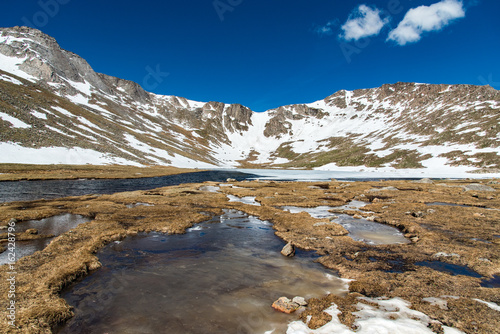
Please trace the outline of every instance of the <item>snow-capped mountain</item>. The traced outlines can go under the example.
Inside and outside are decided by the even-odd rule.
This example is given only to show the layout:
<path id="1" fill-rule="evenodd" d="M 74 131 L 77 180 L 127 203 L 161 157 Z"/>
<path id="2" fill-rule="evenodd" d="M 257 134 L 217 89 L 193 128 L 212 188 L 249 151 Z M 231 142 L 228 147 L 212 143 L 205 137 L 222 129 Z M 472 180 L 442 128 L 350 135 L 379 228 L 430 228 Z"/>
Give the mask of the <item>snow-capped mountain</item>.
<path id="1" fill-rule="evenodd" d="M 136 83 L 95 72 L 86 61 L 74 53 L 61 49 L 54 39 L 35 29 L 24 27 L 0 28 L 0 162 L 41 163 L 78 163 L 162 164 L 183 167 L 213 167 L 217 166 L 311 168 L 327 169 L 339 166 L 357 166 L 410 168 L 456 166 L 493 171 L 500 169 L 500 92 L 488 86 L 456 85 L 434 85 L 410 83 L 388 84 L 378 88 L 339 92 L 314 103 L 284 106 L 259 114 L 241 105 L 212 102 L 202 103 L 175 96 L 162 96 L 147 92 Z"/>

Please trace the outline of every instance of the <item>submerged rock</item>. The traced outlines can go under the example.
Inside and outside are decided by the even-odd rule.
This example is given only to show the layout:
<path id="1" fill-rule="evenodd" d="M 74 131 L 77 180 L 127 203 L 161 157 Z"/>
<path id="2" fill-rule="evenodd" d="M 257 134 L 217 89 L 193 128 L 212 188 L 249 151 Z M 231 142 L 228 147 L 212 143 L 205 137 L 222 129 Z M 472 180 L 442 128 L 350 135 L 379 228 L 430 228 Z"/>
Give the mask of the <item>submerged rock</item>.
<path id="1" fill-rule="evenodd" d="M 30 234 L 34 235 L 38 234 L 38 230 L 33 228 L 34 229 L 29 229 L 25 231 L 26 234 Z"/>
<path id="2" fill-rule="evenodd" d="M 275 301 L 272 305 L 273 308 L 281 312 L 288 314 L 295 312 L 301 305 L 293 301 L 286 297 L 280 297 L 279 299 Z"/>
<path id="3" fill-rule="evenodd" d="M 237 180 L 233 178 L 229 178 L 225 181 L 228 182 L 237 182 Z"/>
<path id="4" fill-rule="evenodd" d="M 292 243 L 289 242 L 287 245 L 285 245 L 281 251 L 281 254 L 288 257 L 293 257 L 295 254 L 295 249 Z"/>

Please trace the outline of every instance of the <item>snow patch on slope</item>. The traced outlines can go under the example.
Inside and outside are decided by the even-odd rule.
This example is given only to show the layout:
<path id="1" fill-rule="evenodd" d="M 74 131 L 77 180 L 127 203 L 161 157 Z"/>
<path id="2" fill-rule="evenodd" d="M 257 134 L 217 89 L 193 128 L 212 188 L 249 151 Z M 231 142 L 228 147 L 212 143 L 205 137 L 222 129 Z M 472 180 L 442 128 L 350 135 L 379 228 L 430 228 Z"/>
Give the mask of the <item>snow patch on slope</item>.
<path id="1" fill-rule="evenodd" d="M 21 70 L 20 70 L 19 66 L 26 61 L 28 57 L 21 58 L 13 57 L 9 57 L 1 53 L 0 54 L 0 59 L 1 69 L 6 72 L 8 72 L 22 78 L 32 82 L 36 82 L 37 80 L 36 78 L 28 74 Z"/>
<path id="2" fill-rule="evenodd" d="M 1 112 L 0 113 L 0 119 L 1 119 L 10 123 L 11 123 L 14 128 L 31 128 L 31 126 L 16 118 L 5 113 Z"/>
<path id="3" fill-rule="evenodd" d="M 37 164 L 76 164 L 81 165 L 86 164 L 101 165 L 108 164 L 141 165 L 134 162 L 104 154 L 93 150 L 80 148 L 49 147 L 37 148 L 28 148 L 14 143 L 4 142 L 0 144 L 0 163 L 14 163 Z"/>

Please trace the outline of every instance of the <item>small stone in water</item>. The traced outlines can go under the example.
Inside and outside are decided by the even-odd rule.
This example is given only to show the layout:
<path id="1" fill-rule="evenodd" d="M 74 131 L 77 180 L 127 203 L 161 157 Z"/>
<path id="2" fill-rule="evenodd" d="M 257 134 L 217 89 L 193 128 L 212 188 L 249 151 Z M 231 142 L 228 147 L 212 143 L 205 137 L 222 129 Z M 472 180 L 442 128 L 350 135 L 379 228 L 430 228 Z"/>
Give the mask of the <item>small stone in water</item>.
<path id="1" fill-rule="evenodd" d="M 300 306 L 307 306 L 308 304 L 306 300 L 305 299 L 305 298 L 298 296 L 297 296 L 292 299 L 292 302 L 298 304 Z"/>
<path id="2" fill-rule="evenodd" d="M 281 251 L 281 254 L 288 257 L 293 257 L 295 254 L 295 250 L 293 245 L 290 242 L 286 245 L 285 245 Z"/>
<path id="3" fill-rule="evenodd" d="M 295 312 L 300 306 L 300 305 L 292 301 L 286 297 L 280 297 L 279 299 L 275 301 L 272 305 L 273 308 L 281 312 L 288 314 Z"/>

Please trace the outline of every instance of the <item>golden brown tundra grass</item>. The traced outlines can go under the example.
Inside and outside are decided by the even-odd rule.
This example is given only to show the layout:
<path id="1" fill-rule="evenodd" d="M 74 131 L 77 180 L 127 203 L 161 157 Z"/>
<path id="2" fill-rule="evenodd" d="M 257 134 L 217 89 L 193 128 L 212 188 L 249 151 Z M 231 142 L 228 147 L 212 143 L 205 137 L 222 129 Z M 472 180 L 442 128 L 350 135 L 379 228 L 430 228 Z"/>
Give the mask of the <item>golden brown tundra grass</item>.
<path id="1" fill-rule="evenodd" d="M 198 171 L 197 169 L 189 169 L 164 166 L 141 167 L 118 165 L 104 165 L 100 166 L 92 165 L 37 165 L 15 164 L 0 164 L 0 181 L 37 180 L 70 179 L 114 179 L 135 178 L 154 177 L 193 172 Z"/>
<path id="2" fill-rule="evenodd" d="M 353 279 L 345 296 L 331 295 L 309 301 L 309 309 L 301 314 L 302 319 L 312 316 L 309 326 L 315 329 L 332 319 L 322 311 L 335 302 L 342 312 L 340 319 L 345 325 L 354 327 L 356 306 L 360 301 L 358 296 L 379 297 L 399 297 L 411 302 L 413 308 L 448 326 L 455 327 L 468 333 L 495 333 L 500 327 L 499 313 L 473 298 L 500 304 L 500 289 L 480 287 L 481 278 L 449 274 L 414 264 L 419 261 L 438 261 L 467 266 L 484 277 L 492 277 L 500 274 L 499 224 L 500 220 L 499 184 L 490 184 L 496 191 L 465 191 L 462 187 L 472 181 L 445 181 L 429 184 L 406 181 L 364 182 L 328 182 L 306 183 L 298 182 L 244 181 L 221 187 L 218 193 L 205 191 L 201 187 L 218 183 L 193 184 L 109 195 L 72 197 L 57 200 L 7 203 L 0 206 L 0 220 L 4 226 L 12 217 L 20 220 L 39 219 L 68 212 L 89 217 L 90 221 L 54 239 L 44 250 L 19 260 L 16 264 L 16 301 L 17 309 L 16 328 L 8 327 L 6 315 L 8 266 L 0 266 L 0 288 L 3 295 L 0 307 L 1 327 L 8 333 L 50 333 L 54 326 L 69 319 L 73 314 L 71 308 L 59 295 L 64 287 L 99 268 L 98 250 L 110 242 L 143 232 L 184 233 L 187 228 L 221 213 L 224 208 L 237 209 L 273 223 L 276 235 L 300 248 L 317 251 L 321 256 L 319 260 L 324 266 L 336 270 L 342 278 Z M 370 245 L 352 240 L 343 227 L 336 224 L 315 224 L 323 220 L 315 219 L 305 213 L 292 214 L 281 209 L 283 205 L 313 207 L 321 205 L 339 206 L 347 203 L 354 199 L 369 202 L 362 213 L 347 210 L 347 214 L 355 214 L 399 228 L 411 242 L 407 244 L 383 245 Z M 255 196 L 261 207 L 236 202 L 228 202 L 227 193 L 238 197 Z M 442 308 L 424 302 L 422 298 L 447 296 L 447 308 Z M 443 202 L 468 205 L 468 207 L 426 205 L 431 202 Z M 437 333 L 441 333 L 441 326 L 436 322 L 430 328 Z M 147 203 L 153 206 L 126 206 L 135 203 Z"/>

